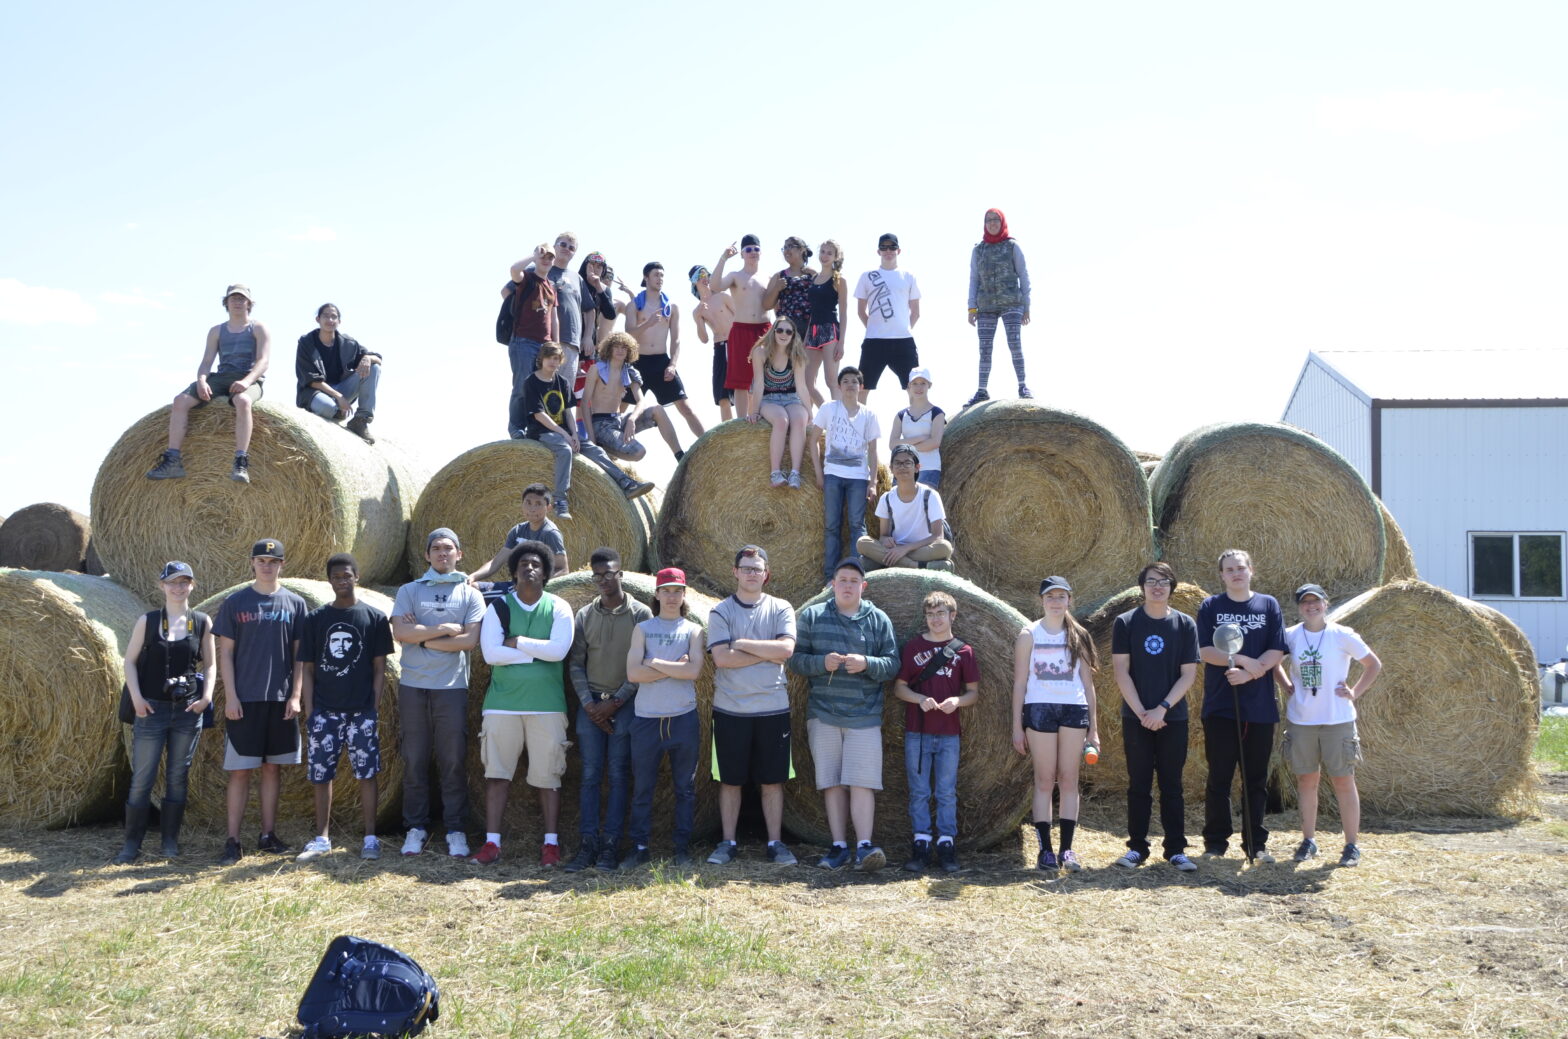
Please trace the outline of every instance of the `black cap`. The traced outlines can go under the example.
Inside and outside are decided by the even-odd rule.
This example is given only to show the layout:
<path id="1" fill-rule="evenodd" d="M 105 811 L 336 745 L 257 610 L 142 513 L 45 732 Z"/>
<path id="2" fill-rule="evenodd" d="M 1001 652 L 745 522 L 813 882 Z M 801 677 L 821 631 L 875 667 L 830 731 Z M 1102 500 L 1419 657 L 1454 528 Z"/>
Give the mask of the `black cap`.
<path id="1" fill-rule="evenodd" d="M 881 235 L 878 241 L 878 249 L 885 245 L 890 245 L 895 249 L 900 249 L 898 237 L 894 234 L 889 232 Z"/>
<path id="2" fill-rule="evenodd" d="M 755 234 L 744 234 L 741 240 L 741 244 L 742 248 L 749 246 L 760 246 L 760 239 Z"/>
<path id="3" fill-rule="evenodd" d="M 662 263 L 656 261 L 652 261 L 644 265 L 642 272 L 642 286 L 646 287 L 646 280 L 648 273 L 654 270 L 664 270 Z"/>
<path id="4" fill-rule="evenodd" d="M 276 539 L 264 538 L 254 543 L 251 553 L 251 558 L 270 557 L 281 560 L 285 558 L 283 542 Z"/>
<path id="5" fill-rule="evenodd" d="M 1329 597 L 1323 587 L 1314 583 L 1307 583 L 1297 588 L 1294 593 L 1295 602 L 1299 604 L 1304 597 L 1308 595 L 1315 595 L 1326 603 L 1329 601 Z"/>
<path id="6" fill-rule="evenodd" d="M 834 568 L 835 575 L 840 570 L 846 568 L 851 568 L 857 570 L 863 576 L 867 573 L 862 560 L 858 557 L 854 556 L 849 556 L 840 560 Z"/>
<path id="7" fill-rule="evenodd" d="M 1060 588 L 1071 593 L 1072 589 L 1069 583 L 1064 577 L 1054 575 L 1046 577 L 1041 583 L 1038 594 L 1042 596 L 1052 589 Z"/>
<path id="8" fill-rule="evenodd" d="M 194 580 L 194 572 L 190 565 L 182 561 L 169 561 L 162 569 L 159 576 L 159 581 L 168 581 L 180 577 L 187 577 Z"/>
<path id="9" fill-rule="evenodd" d="M 749 544 L 744 546 L 737 552 L 734 565 L 738 567 L 742 558 L 749 556 L 754 556 L 761 559 L 764 564 L 769 564 L 767 552 L 761 547 L 753 544 Z"/>

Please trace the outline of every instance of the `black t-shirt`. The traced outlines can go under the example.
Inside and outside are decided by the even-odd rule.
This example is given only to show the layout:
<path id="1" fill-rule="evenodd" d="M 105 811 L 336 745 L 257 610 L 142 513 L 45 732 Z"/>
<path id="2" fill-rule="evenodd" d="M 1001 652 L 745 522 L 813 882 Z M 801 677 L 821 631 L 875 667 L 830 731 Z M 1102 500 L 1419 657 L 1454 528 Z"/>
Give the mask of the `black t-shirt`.
<path id="1" fill-rule="evenodd" d="M 1144 709 L 1154 709 L 1165 698 L 1179 679 L 1182 665 L 1200 661 L 1196 623 L 1191 616 L 1171 609 L 1164 618 L 1155 619 L 1139 606 L 1117 617 L 1113 623 L 1112 653 L 1129 655 L 1129 673 Z M 1166 715 L 1166 721 L 1186 720 L 1189 715 L 1187 698 L 1183 697 Z M 1137 717 L 1123 700 L 1121 709 L 1124 722 L 1133 720 Z"/>
<path id="2" fill-rule="evenodd" d="M 1284 628 L 1279 603 L 1271 596 L 1254 592 L 1246 602 L 1237 602 L 1224 593 L 1207 597 L 1200 606 L 1197 620 L 1200 645 L 1212 645 L 1214 632 L 1218 625 L 1230 623 L 1240 627 L 1244 636 L 1241 654 L 1257 659 L 1270 650 L 1289 651 L 1284 639 Z M 1203 717 L 1236 718 L 1235 704 L 1239 702 L 1242 722 L 1273 723 L 1280 721 L 1272 668 L 1263 678 L 1232 687 L 1226 678 L 1226 667 L 1205 667 L 1205 694 L 1202 711 Z"/>
<path id="3" fill-rule="evenodd" d="M 314 666 L 312 709 L 339 712 L 375 711 L 373 660 L 391 655 L 394 641 L 386 614 L 361 601 L 346 610 L 327 603 L 311 612 L 305 619 L 305 630 L 300 647 L 302 659 Z"/>
<path id="4" fill-rule="evenodd" d="M 569 430 L 574 424 L 567 421 L 567 413 L 573 402 L 572 388 L 563 375 L 558 372 L 550 382 L 541 381 L 537 372 L 526 378 L 523 396 L 523 411 L 527 417 L 526 436 L 536 440 L 546 432 L 553 432 L 537 420 L 536 414 L 542 412 L 547 415 L 560 427 Z"/>

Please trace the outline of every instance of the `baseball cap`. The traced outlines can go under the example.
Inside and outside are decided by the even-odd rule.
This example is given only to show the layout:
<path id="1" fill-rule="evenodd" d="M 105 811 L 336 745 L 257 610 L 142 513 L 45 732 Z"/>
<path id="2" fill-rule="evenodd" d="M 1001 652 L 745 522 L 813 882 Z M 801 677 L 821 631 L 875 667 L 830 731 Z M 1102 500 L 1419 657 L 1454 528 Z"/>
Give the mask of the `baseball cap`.
<path id="1" fill-rule="evenodd" d="M 455 547 L 461 550 L 461 544 L 460 540 L 455 532 L 449 528 L 441 527 L 433 530 L 427 535 L 426 546 L 426 552 L 428 553 L 433 542 L 440 538 L 445 538 L 450 539 Z"/>
<path id="2" fill-rule="evenodd" d="M 867 573 L 863 562 L 859 557 L 849 556 L 840 560 L 834 568 L 835 575 L 840 570 L 846 568 L 851 568 L 856 570 L 863 576 Z"/>
<path id="3" fill-rule="evenodd" d="M 893 448 L 889 459 L 890 463 L 902 455 L 906 454 L 915 459 L 918 465 L 919 456 L 918 451 L 910 445 L 906 444 L 899 444 Z"/>
<path id="4" fill-rule="evenodd" d="M 1052 575 L 1042 580 L 1039 589 L 1039 595 L 1043 595 L 1053 589 L 1059 588 L 1067 591 L 1071 594 L 1072 588 L 1066 579 L 1060 576 Z"/>
<path id="5" fill-rule="evenodd" d="M 269 557 L 281 560 L 285 559 L 284 544 L 277 539 L 265 538 L 254 542 L 251 552 L 251 558 Z"/>
<path id="6" fill-rule="evenodd" d="M 1321 599 L 1325 602 L 1329 602 L 1329 597 L 1323 587 L 1314 583 L 1307 583 L 1297 588 L 1294 593 L 1295 601 L 1299 604 L 1303 598 L 1309 595 L 1314 595 Z"/>
<path id="7" fill-rule="evenodd" d="M 189 564 L 182 561 L 170 561 L 164 565 L 159 576 L 159 581 L 168 581 L 180 577 L 187 577 L 194 580 L 194 573 L 192 568 Z"/>
<path id="8" fill-rule="evenodd" d="M 741 240 L 741 245 L 743 248 L 749 246 L 760 246 L 760 239 L 755 234 L 744 234 Z"/>
<path id="9" fill-rule="evenodd" d="M 248 300 L 254 303 L 254 299 L 250 289 L 247 285 L 240 283 L 235 283 L 229 285 L 226 289 L 224 295 L 225 300 L 230 296 L 237 294 L 241 295 Z"/>
<path id="10" fill-rule="evenodd" d="M 908 378 L 911 381 L 918 378 L 923 379 L 930 383 L 934 382 L 931 371 L 928 367 L 921 366 L 913 368 L 909 373 Z"/>
<path id="11" fill-rule="evenodd" d="M 738 567 L 742 559 L 748 556 L 754 556 L 760 559 L 765 565 L 769 563 L 768 555 L 764 549 L 759 546 L 749 544 L 744 546 L 737 552 L 734 565 Z"/>
<path id="12" fill-rule="evenodd" d="M 658 571 L 656 575 L 656 589 L 672 586 L 687 587 L 687 582 L 685 573 L 681 568 L 669 567 Z"/>
<path id="13" fill-rule="evenodd" d="M 885 245 L 889 245 L 895 249 L 900 248 L 898 236 L 892 233 L 883 233 L 878 240 L 878 247 L 879 249 Z"/>

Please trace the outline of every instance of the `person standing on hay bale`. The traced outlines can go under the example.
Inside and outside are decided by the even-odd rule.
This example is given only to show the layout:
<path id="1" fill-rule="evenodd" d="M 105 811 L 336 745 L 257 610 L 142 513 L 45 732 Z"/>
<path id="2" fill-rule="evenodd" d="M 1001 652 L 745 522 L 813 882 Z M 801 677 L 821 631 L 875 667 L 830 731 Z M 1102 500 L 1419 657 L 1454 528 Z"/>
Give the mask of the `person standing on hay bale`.
<path id="1" fill-rule="evenodd" d="M 554 253 L 548 244 L 542 243 L 535 247 L 531 257 L 517 261 L 510 269 L 510 280 L 501 290 L 504 312 L 510 315 L 511 336 L 508 347 L 512 378 L 508 431 L 510 437 L 516 439 L 524 435 L 517 411 L 527 383 L 537 366 L 539 352 L 544 343 L 557 341 L 559 333 L 556 289 L 544 274 L 553 266 Z"/>
<path id="2" fill-rule="evenodd" d="M 656 426 L 678 460 L 684 456 L 669 417 L 661 406 L 648 405 L 639 412 L 623 414 L 621 410 L 628 397 L 636 404 L 642 404 L 642 377 L 636 366 L 640 348 L 635 338 L 623 331 L 609 334 L 600 346 L 600 359 L 590 367 L 584 389 L 584 396 L 593 440 L 613 458 L 635 461 L 645 458 L 646 450 L 634 437 L 637 432 Z"/>
<path id="3" fill-rule="evenodd" d="M 918 452 L 906 443 L 893 448 L 890 462 L 895 486 L 878 499 L 874 514 L 882 521 L 880 540 L 862 534 L 857 543 L 857 553 L 882 566 L 952 570 L 953 544 L 945 538 L 945 511 L 939 491 L 917 483 L 920 466 Z"/>
<path id="4" fill-rule="evenodd" d="M 327 420 L 342 421 L 357 402 L 357 408 L 345 428 L 370 443 L 375 441 L 368 428 L 374 417 L 377 392 L 383 359 L 379 354 L 368 351 L 356 340 L 338 332 L 342 314 L 336 305 L 328 303 L 319 306 L 316 317 L 319 331 L 307 333 L 299 338 L 296 352 L 297 405 Z"/>
<path id="5" fill-rule="evenodd" d="M 805 445 L 806 430 L 810 420 L 810 409 L 801 401 L 799 389 L 805 385 L 807 360 L 799 325 L 790 317 L 781 316 L 752 350 L 753 379 L 749 394 L 752 405 L 744 418 L 753 424 L 763 417 L 772 427 L 769 450 L 771 487 L 799 489 L 801 484 L 800 467 Z M 787 473 L 781 467 L 787 435 L 791 468 Z"/>
<path id="6" fill-rule="evenodd" d="M 561 778 L 565 773 L 567 746 L 565 685 L 562 664 L 573 642 L 573 617 L 567 602 L 543 590 L 552 572 L 550 548 L 538 542 L 526 540 L 515 548 L 508 562 L 515 588 L 486 611 L 480 628 L 480 648 L 493 671 L 484 701 L 480 744 L 486 779 L 486 840 L 471 862 L 491 866 L 500 858 L 501 828 L 510 787 L 523 752 L 528 753 L 527 783 L 537 789 L 544 832 L 540 865 L 551 869 L 560 863 L 558 827 Z"/>
<path id="7" fill-rule="evenodd" d="M 721 840 L 706 862 L 713 865 L 728 865 L 737 855 L 736 835 L 744 785 L 758 783 L 767 839 L 766 860 L 777 865 L 794 865 L 798 860 L 782 841 L 783 783 L 793 777 L 789 691 L 786 663 L 796 647 L 796 617 L 788 601 L 764 593 L 769 576 L 767 551 L 756 545 L 742 546 L 734 560 L 735 592 L 709 611 L 707 648 L 715 664 L 711 726 L 714 778 L 720 785 Z"/>
<path id="8" fill-rule="evenodd" d="M 1092 677 L 1098 660 L 1091 636 L 1071 614 L 1071 587 L 1065 578 L 1052 575 L 1040 582 L 1042 618 L 1020 630 L 1015 642 L 1012 743 L 1017 753 L 1030 755 L 1033 763 L 1033 822 L 1039 838 L 1038 869 L 1080 871 L 1082 866 L 1072 847 L 1080 808 L 1079 767 L 1086 741 L 1098 746 L 1097 706 Z M 1052 847 L 1051 797 L 1053 786 L 1059 791 L 1060 857 Z"/>
<path id="9" fill-rule="evenodd" d="M 523 521 L 513 526 L 504 537 L 502 546 L 492 558 L 467 577 L 468 583 L 487 592 L 494 587 L 488 579 L 497 572 L 504 573 L 512 550 L 522 541 L 531 540 L 542 542 L 552 549 L 552 573 L 563 574 L 570 571 L 568 555 L 561 531 L 548 517 L 551 500 L 551 489 L 545 484 L 536 482 L 525 486 L 522 495 Z"/>
<path id="10" fill-rule="evenodd" d="M 1194 618 L 1171 608 L 1170 597 L 1178 581 L 1171 565 L 1158 561 L 1145 566 L 1137 579 L 1144 603 L 1116 617 L 1112 631 L 1112 661 L 1115 679 L 1124 701 L 1121 710 L 1123 745 L 1128 774 L 1128 851 L 1113 864 L 1131 870 L 1147 861 L 1152 851 L 1147 837 L 1152 809 L 1151 786 L 1158 777 L 1164 857 L 1180 871 L 1193 872 L 1197 867 L 1186 854 L 1185 813 L 1182 776 L 1188 752 L 1189 710 L 1186 697 L 1195 680 L 1200 647 Z"/>
<path id="11" fill-rule="evenodd" d="M 569 498 L 573 455 L 580 453 L 598 466 L 620 486 L 627 498 L 635 498 L 652 490 L 654 486 L 651 482 L 638 482 L 627 474 L 595 443 L 581 443 L 576 434 L 576 424 L 570 413 L 572 406 L 572 388 L 559 371 L 563 354 L 559 343 L 548 342 L 539 347 L 538 367 L 526 381 L 521 397 L 516 400 L 514 420 L 524 428 L 526 437 L 541 442 L 554 454 L 555 513 L 559 518 L 570 519 Z"/>
<path id="12" fill-rule="evenodd" d="M 174 398 L 169 418 L 168 446 L 157 464 L 145 475 L 150 479 L 174 479 L 186 476 L 181 454 L 190 411 L 209 404 L 215 393 L 226 397 L 235 414 L 235 456 L 230 476 L 235 482 L 250 483 L 248 449 L 253 429 L 252 405 L 262 397 L 262 382 L 270 360 L 270 336 L 264 326 L 249 319 L 254 299 L 248 286 L 234 283 L 226 289 L 223 304 L 228 312 L 228 320 L 210 329 L 194 382 Z M 218 369 L 208 375 L 215 359 Z"/>
<path id="13" fill-rule="evenodd" d="M 916 449 L 919 460 L 918 482 L 938 490 L 941 482 L 941 461 L 940 448 L 945 430 L 946 418 L 943 410 L 929 401 L 929 392 L 933 382 L 930 368 L 918 367 L 911 370 L 908 386 L 909 405 L 898 412 L 892 423 L 889 442 L 890 450 L 904 444 Z"/>
<path id="14" fill-rule="evenodd" d="M 226 744 L 224 767 L 228 772 L 227 807 L 228 838 L 219 864 L 232 865 L 243 856 L 239 833 L 249 795 L 251 773 L 259 768 L 261 829 L 258 850 L 280 854 L 290 849 L 275 833 L 281 785 L 281 766 L 300 764 L 298 715 L 301 709 L 303 662 L 298 653 L 308 606 L 301 597 L 279 584 L 285 557 L 283 542 L 265 537 L 252 546 L 253 583 L 225 598 L 213 626 L 218 639 L 219 671 L 223 682 Z"/>
<path id="15" fill-rule="evenodd" d="M 1279 721 L 1273 673 L 1286 651 L 1281 610 L 1274 597 L 1252 591 L 1253 566 L 1248 552 L 1228 548 L 1217 561 L 1225 592 L 1207 597 L 1200 606 L 1197 621 L 1201 660 L 1206 664 L 1202 717 L 1208 766 L 1203 859 L 1223 857 L 1233 831 L 1230 796 L 1234 774 L 1240 766 L 1245 779 L 1250 821 L 1244 821 L 1243 848 L 1255 862 L 1272 863 L 1275 859 L 1265 848 L 1268 832 L 1264 825 L 1267 777 L 1275 724 Z M 1222 624 L 1236 624 L 1243 633 L 1243 650 L 1230 658 L 1213 645 L 1215 628 Z"/>
<path id="16" fill-rule="evenodd" d="M 900 668 L 894 688 L 895 697 L 905 702 L 905 759 L 913 840 L 913 855 L 902 867 L 909 872 L 922 872 L 931 861 L 933 828 L 930 804 L 934 793 L 936 804 L 936 857 L 946 873 L 959 872 L 955 843 L 957 827 L 957 782 L 961 729 L 958 711 L 978 700 L 980 672 L 973 648 L 954 635 L 952 625 L 958 611 L 956 599 L 945 591 L 932 591 L 925 596 L 922 607 L 927 629 L 902 646 Z"/>
<path id="17" fill-rule="evenodd" d="M 1026 399 L 1033 397 L 1025 382 L 1025 364 L 1021 342 L 1021 326 L 1030 322 L 1030 282 L 1023 252 L 1008 231 L 1005 215 L 997 208 L 985 212 L 983 240 L 972 250 L 968 298 L 968 320 L 978 331 L 980 353 L 977 391 L 964 407 L 970 407 L 990 399 L 987 389 L 997 321 L 1003 322 L 1018 384 L 1018 397 Z"/>
<path id="18" fill-rule="evenodd" d="M 486 605 L 482 594 L 457 567 L 463 556 L 458 534 L 444 526 L 428 533 L 426 553 L 429 569 L 420 577 L 399 587 L 393 607 L 393 638 L 402 645 L 398 702 L 403 762 L 403 817 L 407 833 L 400 853 L 409 857 L 423 853 L 431 827 L 429 771 L 432 754 L 438 769 L 448 854 L 455 859 L 470 855 L 465 829 L 468 801 L 466 769 L 467 696 L 470 677 L 468 652 L 478 644 L 479 628 Z"/>
<path id="19" fill-rule="evenodd" d="M 593 356 L 592 340 L 584 335 L 585 318 L 591 320 L 608 306 L 608 316 L 613 320 L 615 312 L 605 284 L 597 277 L 602 271 L 602 256 L 599 272 L 587 265 L 577 273 L 570 272 L 569 266 L 578 249 L 578 239 L 574 233 L 567 231 L 557 235 L 554 242 L 554 262 L 544 273 L 555 288 L 557 300 L 557 329 L 564 353 L 563 367 L 570 378 L 574 378 L 579 369 L 579 358 Z"/>
<path id="20" fill-rule="evenodd" d="M 618 844 L 626 822 L 632 788 L 632 711 L 627 709 L 639 691 L 636 683 L 628 679 L 627 658 L 636 626 L 653 615 L 648 606 L 624 595 L 621 555 L 611 547 L 600 547 L 591 554 L 590 567 L 599 595 L 576 612 L 567 669 L 579 704 L 576 716 L 576 736 L 582 764 L 579 798 L 579 851 L 565 869 L 574 873 L 596 864 L 600 870 L 614 871 L 620 863 Z M 601 824 L 601 794 L 607 778 L 609 790 Z"/>
<path id="21" fill-rule="evenodd" d="M 910 371 L 919 364 L 918 351 L 912 332 L 920 317 L 920 290 L 913 275 L 898 269 L 899 241 L 896 235 L 886 232 L 879 238 L 878 249 L 880 266 L 861 275 L 855 290 L 859 318 L 866 331 L 859 362 L 864 381 L 858 397 L 863 406 L 868 400 L 870 391 L 876 389 L 883 368 L 890 368 L 899 379 L 901 387 L 907 389 Z"/>
<path id="22" fill-rule="evenodd" d="M 839 398 L 824 405 L 816 414 L 812 425 L 823 432 L 817 436 L 814 460 L 818 485 L 823 491 L 824 527 L 824 584 L 833 582 L 833 564 L 840 556 L 840 527 L 848 522 L 851 549 L 855 550 L 865 533 L 865 513 L 868 502 L 875 495 L 875 475 L 877 471 L 877 442 L 881 435 L 876 415 L 860 402 L 861 372 L 852 366 L 839 371 Z"/>
<path id="23" fill-rule="evenodd" d="M 635 365 L 647 390 L 652 393 L 660 408 L 673 406 L 684 418 L 694 437 L 701 437 L 705 430 L 686 397 L 685 388 L 676 368 L 680 350 L 679 335 L 679 310 L 662 290 L 664 275 L 663 265 L 655 261 L 643 267 L 642 290 L 636 295 L 626 313 L 626 331 L 637 340 L 639 350 Z M 679 458 L 684 456 L 667 417 L 660 428 L 673 453 Z"/>
<path id="24" fill-rule="evenodd" d="M 630 835 L 635 850 L 624 865 L 641 865 L 650 861 L 652 803 L 661 759 L 668 758 L 674 797 L 674 865 L 680 869 L 693 864 L 689 846 L 696 810 L 695 780 L 701 741 L 695 684 L 703 669 L 704 635 L 702 628 L 690 619 L 685 599 L 686 579 L 684 571 L 673 567 L 658 571 L 654 595 L 657 614 L 637 624 L 626 659 L 627 677 L 638 684 L 631 738 L 634 783 Z"/>
<path id="25" fill-rule="evenodd" d="M 610 332 L 619 313 L 611 293 L 615 281 L 613 272 L 601 252 L 590 252 L 577 271 L 582 281 L 582 327 L 579 345 L 579 365 L 598 356 L 597 346 Z"/>
<path id="26" fill-rule="evenodd" d="M 375 829 L 379 801 L 377 777 L 381 767 L 377 706 L 385 684 L 385 664 L 395 648 L 388 616 L 357 597 L 358 566 L 353 556 L 342 552 L 329 558 L 325 571 L 336 598 L 307 615 L 301 645 L 303 667 L 302 708 L 306 720 L 308 777 L 313 785 L 316 833 L 296 859 L 305 863 L 333 851 L 329 834 L 333 784 L 340 756 L 346 752 L 359 787 L 364 829 L 361 859 L 379 860 L 382 848 Z"/>
<path id="27" fill-rule="evenodd" d="M 812 407 L 819 408 L 827 398 L 817 389 L 817 372 L 821 367 L 829 399 L 836 385 L 838 368 L 843 358 L 843 321 L 848 312 L 849 287 L 842 274 L 843 260 L 842 249 L 834 239 L 826 239 L 819 246 L 823 270 L 815 276 L 808 289 L 810 308 L 809 320 L 805 326 L 805 343 L 808 353 L 806 383 Z"/>
<path id="28" fill-rule="evenodd" d="M 874 604 L 864 601 L 865 571 L 858 557 L 846 557 L 833 570 L 831 599 L 802 608 L 797 619 L 798 639 L 789 661 L 790 670 L 808 679 L 807 732 L 815 765 L 817 787 L 823 794 L 832 845 L 817 865 L 825 869 L 839 869 L 853 861 L 855 869 L 871 873 L 886 865 L 886 854 L 872 842 L 876 791 L 882 790 L 882 719 L 885 683 L 897 674 L 900 662 L 890 618 Z M 845 835 L 851 818 L 857 841 L 852 854 Z"/>
<path id="29" fill-rule="evenodd" d="M 788 266 L 772 276 L 766 287 L 763 305 L 765 310 L 774 310 L 776 320 L 788 317 L 792 321 L 802 339 L 810 322 L 811 312 L 809 289 L 818 272 L 805 264 L 814 254 L 804 239 L 798 236 L 789 236 L 780 250 Z"/>
<path id="30" fill-rule="evenodd" d="M 699 301 L 692 313 L 699 341 L 705 344 L 709 342 L 708 330 L 712 329 L 713 343 L 712 390 L 715 405 L 720 408 L 721 421 L 729 421 L 734 417 L 732 406 L 735 391 L 726 388 L 728 339 L 735 319 L 734 306 L 727 294 L 714 293 L 710 287 L 711 275 L 707 267 L 696 265 L 689 270 L 689 278 L 693 294 Z"/>
<path id="31" fill-rule="evenodd" d="M 125 843 L 113 862 L 124 865 L 138 859 L 150 812 L 150 797 L 160 763 L 165 764 L 165 794 L 160 806 L 162 854 L 169 859 L 179 856 L 178 837 L 186 805 L 188 775 L 206 713 L 212 702 L 217 654 L 209 616 L 190 609 L 189 603 L 195 584 L 193 569 L 185 562 L 170 561 L 158 576 L 165 606 L 138 618 L 130 635 L 124 661 L 126 688 L 134 712 L 131 785 L 126 805 Z"/>
<path id="32" fill-rule="evenodd" d="M 1301 622 L 1284 631 L 1290 662 L 1288 674 L 1282 664 L 1277 668 L 1278 678 L 1288 693 L 1286 726 L 1280 751 L 1296 776 L 1303 837 L 1294 854 L 1295 861 L 1307 861 L 1319 854 L 1315 836 L 1321 771 L 1327 770 L 1338 803 L 1345 843 L 1338 865 L 1351 868 L 1360 864 L 1359 834 L 1360 804 L 1353 768 L 1362 759 L 1354 706 L 1376 680 L 1382 669 L 1381 661 L 1355 630 L 1327 620 L 1328 594 L 1319 584 L 1304 584 L 1294 592 Z M 1362 673 L 1354 685 L 1347 684 L 1352 659 L 1362 664 Z"/>
<path id="33" fill-rule="evenodd" d="M 746 415 L 751 405 L 749 398 L 753 373 L 749 358 L 752 349 L 769 327 L 765 302 L 767 284 L 758 272 L 760 260 L 760 240 L 756 235 L 747 234 L 742 237 L 739 251 L 733 243 L 723 251 L 714 268 L 710 283 L 714 294 L 729 292 L 734 319 L 729 332 L 725 387 L 733 392 L 737 414 Z M 724 267 L 738 252 L 742 255 L 743 270 L 726 274 Z"/>

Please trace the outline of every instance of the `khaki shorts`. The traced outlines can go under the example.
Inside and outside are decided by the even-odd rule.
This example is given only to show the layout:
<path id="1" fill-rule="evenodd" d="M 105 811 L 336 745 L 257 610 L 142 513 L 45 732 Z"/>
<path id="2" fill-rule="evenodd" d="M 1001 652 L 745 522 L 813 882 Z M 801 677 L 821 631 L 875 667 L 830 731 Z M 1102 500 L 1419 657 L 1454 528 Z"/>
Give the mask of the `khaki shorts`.
<path id="1" fill-rule="evenodd" d="M 566 768 L 567 734 L 565 713 L 516 715 L 506 714 L 484 714 L 480 733 L 481 757 L 486 779 L 513 780 L 519 759 L 526 749 L 528 756 L 527 784 L 536 788 L 559 789 Z"/>
<path id="2" fill-rule="evenodd" d="M 1342 777 L 1354 774 L 1355 765 L 1362 760 L 1360 741 L 1355 721 L 1328 725 L 1295 725 L 1288 722 L 1282 739 L 1281 752 L 1294 773 L 1298 775 L 1308 775 L 1322 770 L 1332 777 Z"/>
<path id="3" fill-rule="evenodd" d="M 212 395 L 209 401 L 202 401 L 198 394 L 197 385 L 194 381 L 182 392 L 186 395 L 196 400 L 195 409 L 216 401 L 227 401 L 232 408 L 235 398 L 229 394 L 229 387 L 248 373 L 241 372 L 210 373 L 206 378 L 207 383 Z M 249 386 L 243 394 L 253 404 L 263 396 L 262 383 L 258 382 Z"/>
<path id="4" fill-rule="evenodd" d="M 817 790 L 844 785 L 881 791 L 883 754 L 882 732 L 879 726 L 863 728 L 844 728 L 828 724 L 816 719 L 807 719 L 808 742 L 814 761 Z"/>

